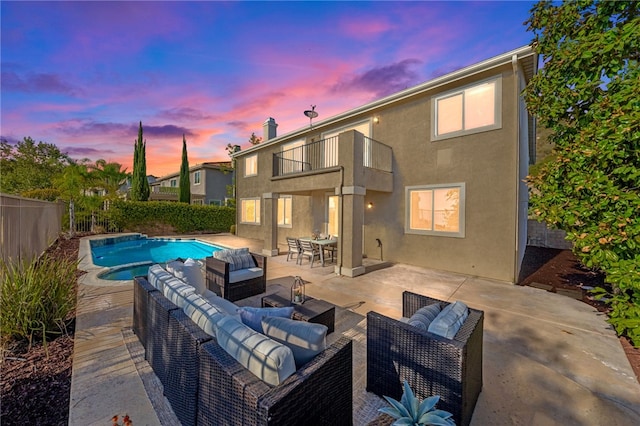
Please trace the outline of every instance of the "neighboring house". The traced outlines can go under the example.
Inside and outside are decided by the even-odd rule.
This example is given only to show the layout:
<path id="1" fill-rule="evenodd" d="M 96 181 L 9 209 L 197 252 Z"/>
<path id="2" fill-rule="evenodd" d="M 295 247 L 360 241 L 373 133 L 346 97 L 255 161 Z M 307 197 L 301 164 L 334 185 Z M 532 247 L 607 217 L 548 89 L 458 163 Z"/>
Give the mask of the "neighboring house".
<path id="1" fill-rule="evenodd" d="M 275 255 L 286 246 L 286 236 L 308 236 L 317 231 L 339 236 L 336 273 L 348 276 L 364 274 L 363 257 L 367 257 L 513 282 L 517 280 L 526 245 L 528 193 L 524 180 L 531 157 L 535 155 L 535 122 L 527 113 L 521 92 L 537 70 L 537 55 L 526 46 L 440 77 L 279 137 L 275 135 L 275 121 L 271 118 L 265 122 L 264 142 L 235 154 L 237 179 L 237 232 L 239 236 L 264 240 L 264 254 Z"/>
<path id="2" fill-rule="evenodd" d="M 191 199 L 191 204 L 222 205 L 226 205 L 226 201 L 230 197 L 228 193 L 228 186 L 232 185 L 233 174 L 232 173 L 231 162 L 207 162 L 195 165 L 189 168 L 189 172 Z M 156 179 L 150 186 L 150 200 L 179 201 L 180 172 L 176 172 Z"/>
<path id="3" fill-rule="evenodd" d="M 118 190 L 118 191 L 120 198 L 129 199 L 130 195 L 129 192 L 131 188 L 131 177 L 129 177 L 123 185 L 122 184 Z M 157 177 L 153 175 L 147 175 L 147 180 L 150 186 L 157 180 Z"/>

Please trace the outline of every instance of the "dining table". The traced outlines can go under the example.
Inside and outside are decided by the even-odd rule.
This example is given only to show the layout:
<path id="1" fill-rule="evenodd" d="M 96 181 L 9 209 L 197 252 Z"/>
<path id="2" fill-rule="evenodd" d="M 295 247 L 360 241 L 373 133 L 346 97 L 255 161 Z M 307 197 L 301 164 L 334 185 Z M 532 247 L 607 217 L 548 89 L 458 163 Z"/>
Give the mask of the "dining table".
<path id="1" fill-rule="evenodd" d="M 324 267 L 325 265 L 324 256 L 324 252 L 326 247 L 337 247 L 337 239 L 317 239 L 313 237 L 300 237 L 299 240 L 309 241 L 313 244 L 318 245 L 320 254 L 321 265 Z"/>

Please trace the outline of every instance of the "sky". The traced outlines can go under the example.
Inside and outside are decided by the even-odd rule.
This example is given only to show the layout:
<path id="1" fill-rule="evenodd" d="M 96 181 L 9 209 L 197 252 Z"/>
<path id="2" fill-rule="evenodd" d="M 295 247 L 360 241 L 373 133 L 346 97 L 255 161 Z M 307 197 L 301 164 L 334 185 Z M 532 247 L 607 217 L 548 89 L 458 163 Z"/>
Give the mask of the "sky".
<path id="1" fill-rule="evenodd" d="M 263 135 L 262 123 L 270 117 L 276 119 L 278 136 L 306 127 L 310 120 L 302 113 L 314 104 L 318 122 L 412 86 L 528 44 L 533 37 L 524 24 L 535 1 L 476 2 L 453 1 L 261 2 L 72 1 L 18 2 L 0 1 L 0 90 L 0 138 L 14 144 L 26 137 L 52 144 L 75 159 L 103 160 L 120 163 L 131 173 L 134 144 L 141 120 L 146 141 L 147 173 L 158 177 L 180 171 L 183 134 L 186 139 L 190 166 L 204 162 L 230 160 L 225 148 L 228 143 L 246 148 L 251 134 Z"/>

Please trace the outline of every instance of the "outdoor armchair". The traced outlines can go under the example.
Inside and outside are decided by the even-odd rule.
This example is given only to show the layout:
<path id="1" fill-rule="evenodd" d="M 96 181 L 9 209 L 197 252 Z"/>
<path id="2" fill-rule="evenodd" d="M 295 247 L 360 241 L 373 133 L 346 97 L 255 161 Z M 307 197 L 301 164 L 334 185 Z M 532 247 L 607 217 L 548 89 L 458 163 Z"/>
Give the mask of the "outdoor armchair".
<path id="1" fill-rule="evenodd" d="M 422 399 L 439 394 L 441 398 L 437 408 L 451 412 L 457 425 L 469 425 L 476 402 L 482 387 L 483 311 L 469 308 L 469 315 L 454 337 L 450 339 L 425 331 L 404 322 L 373 312 L 367 313 L 367 390 L 381 396 L 388 396 L 399 400 L 403 394 L 402 383 L 406 380 L 418 398 Z M 409 318 L 421 307 L 436 303 L 446 306 L 447 302 L 404 291 L 403 296 L 403 317 Z"/>
<path id="2" fill-rule="evenodd" d="M 235 282 L 230 282 L 230 264 L 214 257 L 206 257 L 206 279 L 208 289 L 220 296 L 231 301 L 235 301 L 256 295 L 266 292 L 267 262 L 267 257 L 258 254 L 250 253 L 257 267 L 263 270 L 261 276 Z"/>

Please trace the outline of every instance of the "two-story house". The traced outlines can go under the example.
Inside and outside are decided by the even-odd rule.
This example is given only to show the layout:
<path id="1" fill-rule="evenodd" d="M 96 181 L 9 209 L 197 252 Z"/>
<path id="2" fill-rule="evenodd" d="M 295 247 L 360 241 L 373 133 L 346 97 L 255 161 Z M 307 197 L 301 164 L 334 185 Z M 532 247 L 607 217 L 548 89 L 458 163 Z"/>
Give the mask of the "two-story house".
<path id="1" fill-rule="evenodd" d="M 336 273 L 348 276 L 364 274 L 363 255 L 367 257 L 513 282 L 517 280 L 526 245 L 528 190 L 523 180 L 535 153 L 535 122 L 527 112 L 521 92 L 537 70 L 537 56 L 528 45 L 445 75 L 281 136 L 275 134 L 276 122 L 271 118 L 265 122 L 264 142 L 237 153 L 237 235 L 264 240 L 264 254 L 275 255 L 286 245 L 286 236 L 308 236 L 317 231 L 339 236 Z"/>
<path id="2" fill-rule="evenodd" d="M 228 188 L 233 184 L 233 176 L 231 162 L 206 162 L 189 167 L 189 172 L 191 199 L 191 204 L 222 205 L 226 205 L 226 201 L 232 196 L 229 193 Z M 150 200 L 179 201 L 180 172 L 176 172 L 156 179 L 150 186 Z"/>

